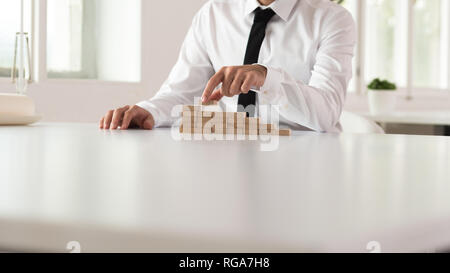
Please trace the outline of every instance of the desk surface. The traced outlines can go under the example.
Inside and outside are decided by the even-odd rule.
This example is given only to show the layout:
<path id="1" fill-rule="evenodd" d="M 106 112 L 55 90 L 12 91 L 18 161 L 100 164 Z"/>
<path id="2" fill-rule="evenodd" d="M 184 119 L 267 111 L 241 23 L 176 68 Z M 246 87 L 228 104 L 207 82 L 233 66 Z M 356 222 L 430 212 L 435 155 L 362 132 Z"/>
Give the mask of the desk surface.
<path id="1" fill-rule="evenodd" d="M 289 138 L 281 138 L 278 151 L 262 152 L 258 141 L 174 141 L 169 130 L 108 132 L 98 130 L 95 125 L 71 124 L 41 124 L 29 127 L 0 127 L 0 250 L 63 251 L 68 241 L 79 241 L 84 252 L 110 251 L 181 252 L 233 252 L 366 251 L 368 241 L 379 241 L 383 251 L 411 251 L 440 249 L 450 246 L 450 138 L 442 137 L 297 133 Z"/>
<path id="2" fill-rule="evenodd" d="M 364 116 L 377 122 L 386 123 L 406 124 L 427 125 L 446 126 L 450 126 L 450 110 L 448 111 L 420 111 L 400 112 L 396 112 L 391 114 L 385 115 L 374 116 L 369 113 L 363 113 L 363 117 Z"/>

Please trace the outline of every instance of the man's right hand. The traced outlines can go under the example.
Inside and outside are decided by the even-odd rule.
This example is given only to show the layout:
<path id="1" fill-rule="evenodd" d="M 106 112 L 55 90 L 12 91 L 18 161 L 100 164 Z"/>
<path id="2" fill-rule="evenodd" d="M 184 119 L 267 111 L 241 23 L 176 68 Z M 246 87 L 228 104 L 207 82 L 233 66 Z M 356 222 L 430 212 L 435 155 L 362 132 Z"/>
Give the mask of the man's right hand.
<path id="1" fill-rule="evenodd" d="M 100 129 L 107 129 L 115 130 L 119 128 L 119 126 L 121 130 L 126 130 L 130 128 L 138 128 L 147 130 L 151 130 L 154 126 L 155 122 L 153 116 L 146 110 L 140 107 L 135 105 L 136 106 L 127 106 L 113 110 L 108 111 L 104 117 L 100 121 L 99 125 Z"/>

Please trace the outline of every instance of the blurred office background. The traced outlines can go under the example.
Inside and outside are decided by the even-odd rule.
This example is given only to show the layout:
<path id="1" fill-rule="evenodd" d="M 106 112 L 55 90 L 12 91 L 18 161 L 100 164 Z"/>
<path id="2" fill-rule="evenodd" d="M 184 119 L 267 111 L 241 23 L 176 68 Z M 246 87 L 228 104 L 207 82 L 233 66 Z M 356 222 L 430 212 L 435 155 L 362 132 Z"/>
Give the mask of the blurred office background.
<path id="1" fill-rule="evenodd" d="M 95 122 L 108 109 L 127 104 L 131 104 L 151 96 L 157 91 L 175 62 L 182 42 L 193 16 L 206 0 L 163 0 L 25 0 L 25 25 L 31 39 L 32 72 L 33 82 L 29 87 L 29 95 L 36 100 L 38 111 L 44 115 L 46 121 L 77 122 Z M 368 114 L 367 85 L 374 78 L 386 79 L 397 84 L 398 112 L 414 112 L 418 116 L 437 112 L 446 118 L 450 110 L 450 0 L 344 0 L 342 5 L 352 13 L 358 26 L 358 45 L 354 61 L 354 76 L 349 88 L 346 110 L 363 115 Z M 0 0 L 0 92 L 14 92 L 14 86 L 10 81 L 11 67 L 13 62 L 15 33 L 19 30 L 20 0 Z M 437 134 L 445 133 L 445 127 L 429 124 L 418 124 L 384 124 L 386 131 L 396 133 Z"/>

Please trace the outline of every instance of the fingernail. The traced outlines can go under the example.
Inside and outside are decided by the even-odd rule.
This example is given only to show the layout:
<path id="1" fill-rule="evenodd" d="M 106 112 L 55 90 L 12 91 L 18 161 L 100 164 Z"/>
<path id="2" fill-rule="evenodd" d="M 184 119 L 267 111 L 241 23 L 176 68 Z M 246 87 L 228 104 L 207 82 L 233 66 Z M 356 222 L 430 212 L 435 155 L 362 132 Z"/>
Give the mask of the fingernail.
<path id="1" fill-rule="evenodd" d="M 206 102 L 206 97 L 204 95 L 202 98 L 202 102 Z"/>

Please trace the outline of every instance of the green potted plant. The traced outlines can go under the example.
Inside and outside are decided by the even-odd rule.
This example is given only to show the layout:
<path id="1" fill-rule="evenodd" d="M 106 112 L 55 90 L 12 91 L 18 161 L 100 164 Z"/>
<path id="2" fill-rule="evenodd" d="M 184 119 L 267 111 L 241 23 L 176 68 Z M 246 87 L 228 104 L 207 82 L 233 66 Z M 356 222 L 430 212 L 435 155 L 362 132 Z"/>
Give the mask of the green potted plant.
<path id="1" fill-rule="evenodd" d="M 386 80 L 381 80 L 378 78 L 376 78 L 367 86 L 368 90 L 368 95 L 369 105 L 370 111 L 372 115 L 383 115 L 391 113 L 395 110 L 396 104 L 396 92 L 397 88 L 395 84 L 390 82 Z"/>

